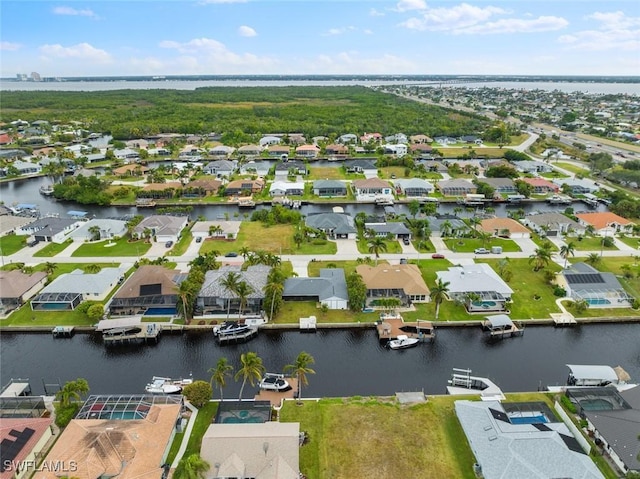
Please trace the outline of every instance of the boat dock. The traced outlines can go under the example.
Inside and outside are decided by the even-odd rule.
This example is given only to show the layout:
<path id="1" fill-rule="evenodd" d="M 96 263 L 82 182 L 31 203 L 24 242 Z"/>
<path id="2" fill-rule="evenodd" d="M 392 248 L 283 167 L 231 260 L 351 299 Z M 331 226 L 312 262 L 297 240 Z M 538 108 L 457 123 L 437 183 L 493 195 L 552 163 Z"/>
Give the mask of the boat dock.
<path id="1" fill-rule="evenodd" d="M 401 315 L 396 313 L 381 313 L 380 318 L 376 323 L 376 328 L 378 335 L 379 341 L 387 341 L 396 339 L 400 335 L 404 335 L 413 338 L 417 338 L 423 341 L 435 339 L 435 329 L 431 321 L 419 320 L 415 322 L 405 322 Z"/>
<path id="2" fill-rule="evenodd" d="M 244 342 L 249 340 L 255 337 L 258 332 L 258 328 L 249 328 L 249 330 L 247 331 L 234 334 L 224 334 L 216 336 L 217 341 L 221 345 L 232 344 Z"/>
<path id="3" fill-rule="evenodd" d="M 58 338 L 71 338 L 74 332 L 74 326 L 56 326 L 52 331 L 53 337 Z"/>
<path id="4" fill-rule="evenodd" d="M 10 398 L 14 397 L 27 396 L 31 395 L 31 387 L 28 379 L 12 378 L 8 384 L 4 386 L 0 392 L 0 398 Z"/>
<path id="5" fill-rule="evenodd" d="M 147 342 L 150 340 L 157 342 L 162 330 L 156 323 L 147 323 L 142 325 L 141 330 L 132 330 L 124 328 L 117 328 L 104 331 L 103 338 L 105 344 L 110 344 L 122 342 L 131 342 L 140 341 Z"/>
<path id="6" fill-rule="evenodd" d="M 294 377 L 287 377 L 286 379 L 290 386 L 290 389 L 286 391 L 281 391 L 259 390 L 254 399 L 257 401 L 270 401 L 273 407 L 281 406 L 284 399 L 296 399 L 298 388 L 298 379 Z"/>
<path id="7" fill-rule="evenodd" d="M 577 325 L 577 321 L 571 313 L 551 313 L 551 317 L 553 320 L 555 327 L 559 327 L 572 326 Z"/>
<path id="8" fill-rule="evenodd" d="M 524 335 L 524 325 L 517 325 L 505 314 L 498 314 L 500 315 L 487 316 L 482 323 L 482 329 L 489 334 L 491 338 L 499 338 L 519 336 Z"/>
<path id="9" fill-rule="evenodd" d="M 311 316 L 309 317 L 303 317 L 299 318 L 299 326 L 301 332 L 316 332 L 317 328 L 317 320 L 315 316 Z"/>

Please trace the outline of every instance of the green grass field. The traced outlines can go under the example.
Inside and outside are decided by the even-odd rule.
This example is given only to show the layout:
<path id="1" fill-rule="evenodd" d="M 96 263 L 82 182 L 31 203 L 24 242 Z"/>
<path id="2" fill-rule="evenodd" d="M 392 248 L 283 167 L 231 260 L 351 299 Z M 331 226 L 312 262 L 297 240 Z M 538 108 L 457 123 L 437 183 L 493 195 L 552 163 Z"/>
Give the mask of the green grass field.
<path id="1" fill-rule="evenodd" d="M 402 248 L 399 240 L 385 240 L 386 247 L 386 251 L 381 251 L 380 254 L 391 253 L 402 253 Z M 357 247 L 359 252 L 363 254 L 368 255 L 375 259 L 375 255 L 369 251 L 368 240 L 369 239 L 363 238 L 357 240 Z"/>
<path id="2" fill-rule="evenodd" d="M 32 255 L 35 257 L 54 257 L 68 247 L 72 242 L 71 238 L 60 244 L 56 243 L 49 243 L 44 247 Z"/>
<path id="3" fill-rule="evenodd" d="M 26 235 L 19 235 L 11 234 L 0 237 L 0 255 L 4 256 L 8 256 L 13 254 L 17 252 L 26 246 L 26 239 L 29 237 Z"/>
<path id="4" fill-rule="evenodd" d="M 491 237 L 484 244 L 480 239 L 474 238 L 449 238 L 444 240 L 445 243 L 450 250 L 456 252 L 474 252 L 475 249 L 484 247 L 490 250 L 492 246 L 499 246 L 503 248 L 503 252 L 520 252 L 521 250 L 519 246 L 514 241 L 507 239 Z"/>
<path id="5" fill-rule="evenodd" d="M 78 248 L 72 253 L 71 257 L 120 257 L 124 256 L 139 257 L 143 255 L 150 249 L 152 245 L 144 240 L 130 241 L 126 238 L 121 238 L 113 241 L 109 240 L 93 243 L 85 243 Z"/>
<path id="6" fill-rule="evenodd" d="M 587 236 L 580 239 L 571 239 L 571 242 L 574 244 L 576 251 L 586 251 L 599 252 L 602 248 L 606 251 L 614 251 L 619 249 L 615 245 L 610 247 L 603 247 L 602 242 L 604 237 L 596 236 L 591 237 Z"/>

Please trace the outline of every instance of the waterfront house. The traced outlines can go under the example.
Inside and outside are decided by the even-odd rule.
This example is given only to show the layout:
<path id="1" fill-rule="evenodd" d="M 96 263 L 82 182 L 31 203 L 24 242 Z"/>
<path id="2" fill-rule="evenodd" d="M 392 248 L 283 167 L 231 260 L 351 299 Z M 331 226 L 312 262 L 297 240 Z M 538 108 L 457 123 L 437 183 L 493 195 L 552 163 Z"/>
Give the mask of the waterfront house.
<path id="1" fill-rule="evenodd" d="M 376 159 L 352 159 L 345 161 L 345 167 L 347 173 L 359 173 L 363 174 L 367 177 L 376 176 L 377 174 Z"/>
<path id="2" fill-rule="evenodd" d="M 0 237 L 1 237 L 16 231 L 22 228 L 26 225 L 34 221 L 34 218 L 30 217 L 20 216 L 14 216 L 9 209 L 5 206 L 0 205 Z"/>
<path id="3" fill-rule="evenodd" d="M 267 135 L 269 136 L 263 136 L 259 141 L 259 145 L 264 148 L 267 147 L 274 145 L 278 145 L 280 144 L 282 140 L 280 137 L 275 136 L 271 136 Z"/>
<path id="4" fill-rule="evenodd" d="M 46 284 L 48 277 L 46 273 L 42 271 L 26 274 L 19 270 L 4 271 L 0 269 L 0 316 L 5 316 L 21 306 L 37 293 Z"/>
<path id="5" fill-rule="evenodd" d="M 222 181 L 211 177 L 200 177 L 199 179 L 193 180 L 186 184 L 183 189 L 183 196 L 187 195 L 192 196 L 203 197 L 209 195 L 217 195 L 219 188 L 223 185 Z"/>
<path id="6" fill-rule="evenodd" d="M 142 176 L 148 173 L 151 170 L 147 167 L 139 164 L 134 164 L 132 163 L 116 168 L 112 170 L 113 175 L 120 177 L 129 176 Z"/>
<path id="7" fill-rule="evenodd" d="M 379 200 L 384 200 L 393 201 L 394 197 L 393 193 L 393 189 L 388 182 L 378 178 L 369 178 L 365 179 L 354 180 L 351 184 L 355 197 L 358 202 L 375 202 Z"/>
<path id="8" fill-rule="evenodd" d="M 98 273 L 88 273 L 80 269 L 59 276 L 37 294 L 31 301 L 32 310 L 53 311 L 68 311 L 73 310 L 82 302 L 88 300 L 99 302 L 105 300 L 111 292 L 122 280 L 125 270 L 120 268 L 102 268 Z"/>
<path id="9" fill-rule="evenodd" d="M 404 157 L 407 153 L 408 149 L 406 144 L 402 143 L 393 144 L 389 143 L 382 145 L 384 154 L 393 155 L 399 158 Z"/>
<path id="10" fill-rule="evenodd" d="M 432 183 L 420 178 L 410 178 L 406 179 L 398 179 L 393 182 L 396 188 L 396 193 L 404 195 L 408 198 L 423 198 L 429 196 L 435 189 Z"/>
<path id="11" fill-rule="evenodd" d="M 509 304 L 513 291 L 487 263 L 477 263 L 450 267 L 447 271 L 436 271 L 437 279 L 449 284 L 448 297 L 452 300 L 464 303 L 468 312 L 473 313 L 506 312 Z"/>
<path id="12" fill-rule="evenodd" d="M 418 134 L 416 135 L 412 135 L 409 137 L 409 141 L 413 144 L 421 144 L 432 143 L 433 139 L 430 137 L 426 135 L 422 134 Z"/>
<path id="13" fill-rule="evenodd" d="M 2 463 L 0 467 L 0 479 L 25 479 L 30 477 L 36 469 L 36 464 L 39 464 L 39 459 L 43 457 L 53 436 L 53 417 L 35 417 L 30 415 L 40 412 L 35 408 L 31 407 L 30 398 L 2 398 L 6 401 L 17 400 L 11 411 L 7 410 L 7 417 L 0 417 L 0 444 L 2 444 Z M 44 403 L 40 407 L 44 408 Z"/>
<path id="14" fill-rule="evenodd" d="M 280 181 L 276 180 L 270 185 L 269 192 L 270 196 L 274 197 L 277 196 L 301 196 L 304 194 L 305 184 L 304 182 L 296 182 Z"/>
<path id="15" fill-rule="evenodd" d="M 343 134 L 336 139 L 336 143 L 343 144 L 356 144 L 358 140 L 358 139 L 357 135 L 353 134 Z"/>
<path id="16" fill-rule="evenodd" d="M 498 401 L 481 401 L 459 400 L 454 402 L 455 412 L 476 460 L 476 474 L 486 479 L 501 479 L 561 478 L 604 479 L 588 453 L 582 448 L 585 443 L 581 435 L 582 446 L 565 423 L 556 421 L 553 414 L 544 403 L 540 403 L 540 416 L 547 419 L 538 423 L 526 422 L 522 419 L 530 418 L 532 404 L 503 404 Z"/>
<path id="17" fill-rule="evenodd" d="M 592 226 L 596 234 L 603 236 L 612 236 L 617 233 L 631 234 L 634 224 L 634 223 L 616 214 L 609 212 L 595 212 L 591 213 L 579 213 L 575 215 L 577 217 L 580 224 L 586 227 Z"/>
<path id="18" fill-rule="evenodd" d="M 419 156 L 431 154 L 433 150 L 432 146 L 426 143 L 412 143 L 409 148 L 412 154 Z"/>
<path id="19" fill-rule="evenodd" d="M 90 396 L 84 403 L 77 414 L 64 429 L 44 458 L 43 464 L 57 465 L 57 467 L 40 467 L 32 478 L 37 479 L 59 479 L 62 475 L 82 479 L 110 478 L 127 479 L 145 478 L 150 479 L 161 479 L 169 469 L 161 467 L 166 461 L 171 444 L 179 424 L 183 405 L 181 395 L 116 395 L 112 396 Z"/>
<path id="20" fill-rule="evenodd" d="M 208 154 L 212 157 L 218 159 L 226 159 L 230 157 L 236 150 L 235 148 L 230 146 L 224 145 L 218 145 L 208 150 Z"/>
<path id="21" fill-rule="evenodd" d="M 570 178 L 563 178 L 559 179 L 554 179 L 553 182 L 554 183 L 562 188 L 566 184 L 572 195 L 582 195 L 586 193 L 594 193 L 599 190 L 599 186 L 596 185 L 594 181 L 586 179 Z"/>
<path id="22" fill-rule="evenodd" d="M 315 214 L 311 213 L 304 219 L 307 226 L 324 232 L 329 239 L 356 239 L 357 233 L 353 217 L 347 214 L 341 213 L 321 213 Z"/>
<path id="23" fill-rule="evenodd" d="M 295 175 L 307 175 L 308 173 L 307 165 L 303 161 L 292 159 L 293 160 L 283 161 L 278 163 L 275 167 L 275 175 L 278 176 L 286 175 L 287 176 L 292 174 Z"/>
<path id="24" fill-rule="evenodd" d="M 264 265 L 252 265 L 244 269 L 239 265 L 225 265 L 216 270 L 211 270 L 206 272 L 204 281 L 197 296 L 195 311 L 197 316 L 206 316 L 214 314 L 226 314 L 228 310 L 233 314 L 238 315 L 240 307 L 240 300 L 236 293 L 225 288 L 221 282 L 230 272 L 236 273 L 239 277 L 239 282 L 246 282 L 250 287 L 251 292 L 245 299 L 245 304 L 243 304 L 242 314 L 252 316 L 261 314 L 265 297 L 264 288 L 267 283 L 267 278 L 271 268 Z"/>
<path id="25" fill-rule="evenodd" d="M 231 221 L 218 220 L 214 221 L 196 221 L 191 230 L 192 235 L 195 239 L 199 237 L 203 239 L 209 238 L 220 239 L 236 239 L 242 222 L 240 221 Z"/>
<path id="26" fill-rule="evenodd" d="M 32 235 L 37 241 L 44 242 L 51 242 L 59 244 L 63 243 L 67 238 L 68 233 L 74 230 L 83 223 L 77 219 L 50 217 L 42 217 L 15 230 L 17 235 Z"/>
<path id="27" fill-rule="evenodd" d="M 157 265 L 141 265 L 131 275 L 113 297 L 107 307 L 111 316 L 124 315 L 147 314 L 157 314 L 172 315 L 176 314 L 176 307 L 178 300 L 178 286 L 188 275 Z"/>
<path id="28" fill-rule="evenodd" d="M 325 154 L 330 156 L 339 155 L 347 155 L 349 152 L 349 147 L 343 144 L 330 144 L 325 147 Z"/>
<path id="29" fill-rule="evenodd" d="M 236 151 L 237 155 L 243 157 L 255 157 L 260 155 L 263 149 L 263 148 L 257 145 L 245 145 L 240 147 Z"/>
<path id="30" fill-rule="evenodd" d="M 558 193 L 561 187 L 544 178 L 537 178 L 521 178 L 522 181 L 532 186 L 534 194 L 541 194 Z"/>
<path id="31" fill-rule="evenodd" d="M 434 216 L 429 216 L 425 217 L 429 224 L 429 228 L 433 237 L 457 237 L 467 233 L 470 229 L 468 225 L 455 215 L 445 214 L 441 214 Z"/>
<path id="32" fill-rule="evenodd" d="M 252 194 L 261 192 L 264 188 L 265 185 L 264 180 L 260 179 L 240 179 L 232 181 L 226 185 L 224 194 L 227 196 L 249 196 Z"/>
<path id="33" fill-rule="evenodd" d="M 268 157 L 284 158 L 288 158 L 290 153 L 291 149 L 288 145 L 273 145 L 268 147 Z"/>
<path id="34" fill-rule="evenodd" d="M 203 173 L 214 176 L 218 178 L 229 178 L 235 171 L 237 167 L 237 161 L 221 160 L 217 160 L 209 163 L 203 168 Z"/>
<path id="35" fill-rule="evenodd" d="M 498 217 L 494 218 L 490 218 L 482 220 L 479 226 L 480 230 L 493 236 L 515 239 L 530 238 L 531 234 L 530 230 L 514 219 L 502 217 Z"/>
<path id="36" fill-rule="evenodd" d="M 294 277 L 288 278 L 285 282 L 282 297 L 285 301 L 314 301 L 335 310 L 348 308 L 348 296 L 344 270 L 340 268 L 325 268 L 320 270 L 320 277 Z"/>
<path id="37" fill-rule="evenodd" d="M 169 199 L 171 199 L 181 194 L 184 185 L 179 181 L 168 181 L 170 182 L 158 183 L 150 183 L 143 186 L 141 190 L 137 192 L 137 198 Z"/>
<path id="38" fill-rule="evenodd" d="M 397 240 L 407 239 L 411 240 L 411 232 L 403 222 L 386 222 L 384 223 L 365 223 L 364 228 L 366 233 L 372 232 L 374 236 L 379 237 L 386 238 L 390 237 Z"/>
<path id="39" fill-rule="evenodd" d="M 524 160 L 522 161 L 514 161 L 513 164 L 517 170 L 521 172 L 530 174 L 549 173 L 553 171 L 553 167 L 545 162 L 534 160 Z"/>
<path id="40" fill-rule="evenodd" d="M 585 234 L 586 227 L 562 214 L 554 212 L 547 213 L 543 213 L 528 215 L 521 220 L 524 225 L 532 229 L 541 236 L 549 236 L 556 237 L 562 234 L 569 234 L 578 235 Z"/>
<path id="41" fill-rule="evenodd" d="M 269 174 L 270 166 L 269 162 L 265 161 L 255 161 L 251 160 L 251 161 L 240 163 L 240 175 L 255 175 L 259 177 L 264 177 Z"/>
<path id="42" fill-rule="evenodd" d="M 134 139 L 126 141 L 125 143 L 126 147 L 130 148 L 145 149 L 145 150 L 149 148 L 149 141 L 139 138 L 138 139 Z"/>
<path id="43" fill-rule="evenodd" d="M 316 145 L 301 145 L 296 148 L 295 151 L 296 156 L 311 159 L 317 158 L 320 152 L 320 148 Z"/>
<path id="44" fill-rule="evenodd" d="M 139 152 L 130 148 L 125 148 L 123 149 L 114 149 L 113 152 L 116 159 L 120 160 L 124 160 L 126 162 L 130 162 L 139 159 Z"/>
<path id="45" fill-rule="evenodd" d="M 262 423 L 254 423 L 226 424 L 217 422 L 210 424 L 203 437 L 199 456 L 211 466 L 211 470 L 207 473 L 207 477 L 213 479 L 241 478 L 288 479 L 298 479 L 302 477 L 299 470 L 300 440 L 300 423 L 270 421 Z"/>
<path id="46" fill-rule="evenodd" d="M 613 273 L 601 272 L 586 263 L 579 262 L 572 265 L 561 272 L 557 279 L 558 285 L 565 289 L 568 296 L 576 301 L 583 300 L 587 301 L 590 308 L 627 308 L 631 307 L 633 299 L 625 290 L 617 278 Z"/>
<path id="47" fill-rule="evenodd" d="M 480 178 L 476 181 L 487 184 L 493 188 L 497 194 L 515 194 L 517 191 L 514 182 L 511 178 L 497 178 L 483 177 L 485 178 Z"/>
<path id="48" fill-rule="evenodd" d="M 446 180 L 440 181 L 436 183 L 436 188 L 445 196 L 463 196 L 469 194 L 475 194 L 477 190 L 477 186 L 467 180 L 461 179 L 453 179 L 451 180 Z"/>
<path id="49" fill-rule="evenodd" d="M 127 231 L 126 221 L 113 219 L 99 219 L 95 218 L 81 224 L 77 229 L 70 233 L 69 237 L 75 241 L 81 242 L 103 240 L 108 239 L 112 239 L 126 235 Z"/>
<path id="50" fill-rule="evenodd" d="M 390 143 L 401 144 L 405 144 L 405 145 L 410 142 L 409 141 L 407 135 L 403 133 L 398 133 L 391 135 L 384 138 L 386 142 Z"/>
<path id="51" fill-rule="evenodd" d="M 382 264 L 372 266 L 363 264 L 356 267 L 357 272 L 361 277 L 367 288 L 366 299 L 366 306 L 383 306 L 380 300 L 391 299 L 399 299 L 401 307 L 407 307 L 414 303 L 425 303 L 430 301 L 430 291 L 426 284 L 418 267 L 413 264 L 400 264 L 396 265 Z"/>
<path id="52" fill-rule="evenodd" d="M 152 215 L 144 218 L 133 230 L 133 236 L 139 238 L 143 238 L 148 230 L 156 242 L 165 243 L 169 241 L 177 242 L 183 229 L 188 225 L 188 216 L 182 216 L 156 215 Z"/>
<path id="53" fill-rule="evenodd" d="M 337 180 L 317 180 L 313 182 L 313 191 L 314 195 L 321 197 L 326 197 L 330 198 L 335 197 L 343 197 L 347 196 L 347 185 L 345 182 Z"/>
<path id="54" fill-rule="evenodd" d="M 11 164 L 17 171 L 19 175 L 27 175 L 38 174 L 42 172 L 42 168 L 41 164 L 28 162 L 29 161 L 16 160 Z"/>

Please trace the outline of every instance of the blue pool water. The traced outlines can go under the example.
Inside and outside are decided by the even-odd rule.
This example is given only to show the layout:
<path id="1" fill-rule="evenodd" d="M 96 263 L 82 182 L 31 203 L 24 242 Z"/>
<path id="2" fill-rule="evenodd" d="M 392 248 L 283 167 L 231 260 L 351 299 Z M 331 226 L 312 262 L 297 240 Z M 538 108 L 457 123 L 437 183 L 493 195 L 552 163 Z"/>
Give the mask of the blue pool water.
<path id="1" fill-rule="evenodd" d="M 160 316 L 175 315 L 176 313 L 176 309 L 174 308 L 150 308 L 143 314 L 146 316 L 152 316 L 150 315 Z"/>
<path id="2" fill-rule="evenodd" d="M 588 304 L 591 305 L 607 305 L 611 304 L 611 301 L 607 299 L 600 299 L 594 298 L 592 299 L 587 299 Z"/>
<path id="3" fill-rule="evenodd" d="M 486 308 L 494 307 L 498 304 L 496 302 L 492 301 L 485 301 L 481 302 L 473 302 L 472 304 L 477 307 L 481 307 Z"/>
<path id="4" fill-rule="evenodd" d="M 543 413 L 538 415 L 530 416 L 510 416 L 509 419 L 512 424 L 536 424 L 547 423 L 549 422 L 547 418 Z"/>
<path id="5" fill-rule="evenodd" d="M 44 303 L 40 305 L 42 310 L 69 310 L 71 306 L 67 303 Z"/>

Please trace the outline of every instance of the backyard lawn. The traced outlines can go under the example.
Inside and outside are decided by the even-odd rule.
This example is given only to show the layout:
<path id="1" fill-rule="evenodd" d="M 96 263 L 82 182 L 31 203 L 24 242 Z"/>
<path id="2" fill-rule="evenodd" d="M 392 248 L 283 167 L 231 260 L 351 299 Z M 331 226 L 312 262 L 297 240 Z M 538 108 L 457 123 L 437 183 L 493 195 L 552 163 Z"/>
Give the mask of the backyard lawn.
<path id="1" fill-rule="evenodd" d="M 492 246 L 499 246 L 503 248 L 503 252 L 521 252 L 520 247 L 512 240 L 492 237 L 484 243 L 480 239 L 474 238 L 449 238 L 444 240 L 445 243 L 450 250 L 456 252 L 474 252 L 475 249 L 483 247 L 490 250 Z"/>
<path id="2" fill-rule="evenodd" d="M 307 179 L 312 180 L 344 180 L 346 176 L 345 171 L 337 165 L 334 167 L 321 167 L 311 166 L 309 175 L 308 175 Z"/>
<path id="3" fill-rule="evenodd" d="M 638 254 L 640 254 L 640 237 L 635 236 L 619 236 L 618 239 L 627 245 L 638 250 Z"/>
<path id="4" fill-rule="evenodd" d="M 26 246 L 26 239 L 29 237 L 26 235 L 19 235 L 11 234 L 0 237 L 0 255 L 7 256 L 11 255 L 17 252 L 21 249 Z"/>
<path id="5" fill-rule="evenodd" d="M 560 162 L 554 162 L 553 161 L 552 166 L 557 166 L 563 169 L 571 172 L 577 174 L 587 174 L 589 171 L 587 165 L 583 168 L 579 166 L 570 163 Z"/>
<path id="6" fill-rule="evenodd" d="M 116 240 L 108 240 L 83 244 L 72 253 L 71 257 L 120 257 L 125 256 L 138 257 L 143 255 L 151 248 L 151 244 L 143 240 L 130 241 L 126 238 L 120 238 Z"/>
<path id="7" fill-rule="evenodd" d="M 574 244 L 576 251 L 592 251 L 599 252 L 602 248 L 606 251 L 613 251 L 618 249 L 615 245 L 610 247 L 603 247 L 602 242 L 604 237 L 596 236 L 586 236 L 581 239 L 573 239 L 569 240 Z"/>
<path id="8" fill-rule="evenodd" d="M 198 413 L 185 451 L 183 457 L 188 457 L 193 454 L 199 454 L 203 436 L 215 417 L 218 407 L 219 402 L 209 402 L 197 411 Z M 171 464 L 175 458 L 182 442 L 185 433 L 176 433 L 165 462 Z M 214 396 L 216 394 L 214 390 Z"/>
<path id="9" fill-rule="evenodd" d="M 51 242 L 37 252 L 32 255 L 35 257 L 52 257 L 58 254 L 68 247 L 72 242 L 71 238 L 60 244 Z"/>
<path id="10" fill-rule="evenodd" d="M 386 250 L 381 252 L 378 254 L 393 253 L 402 253 L 402 248 L 400 244 L 400 240 L 386 240 L 385 238 Z M 362 238 L 357 240 L 357 246 L 359 253 L 370 255 L 374 260 L 376 255 L 369 251 L 368 240 L 367 238 Z"/>
<path id="11" fill-rule="evenodd" d="M 324 312 L 317 306 L 320 304 L 312 301 L 284 301 L 273 322 L 279 324 L 298 324 L 301 317 L 315 316 L 320 323 L 341 323 L 374 322 L 380 317 L 375 313 L 367 313 L 359 312 L 355 313 L 349 310 L 329 310 Z"/>
<path id="12" fill-rule="evenodd" d="M 640 298 L 640 258 L 634 257 L 603 257 L 598 264 L 594 267 L 600 271 L 613 273 L 617 275 L 621 283 L 629 294 L 636 298 Z M 626 278 L 622 277 L 624 273 L 623 266 L 625 265 L 629 265 L 633 278 Z"/>

